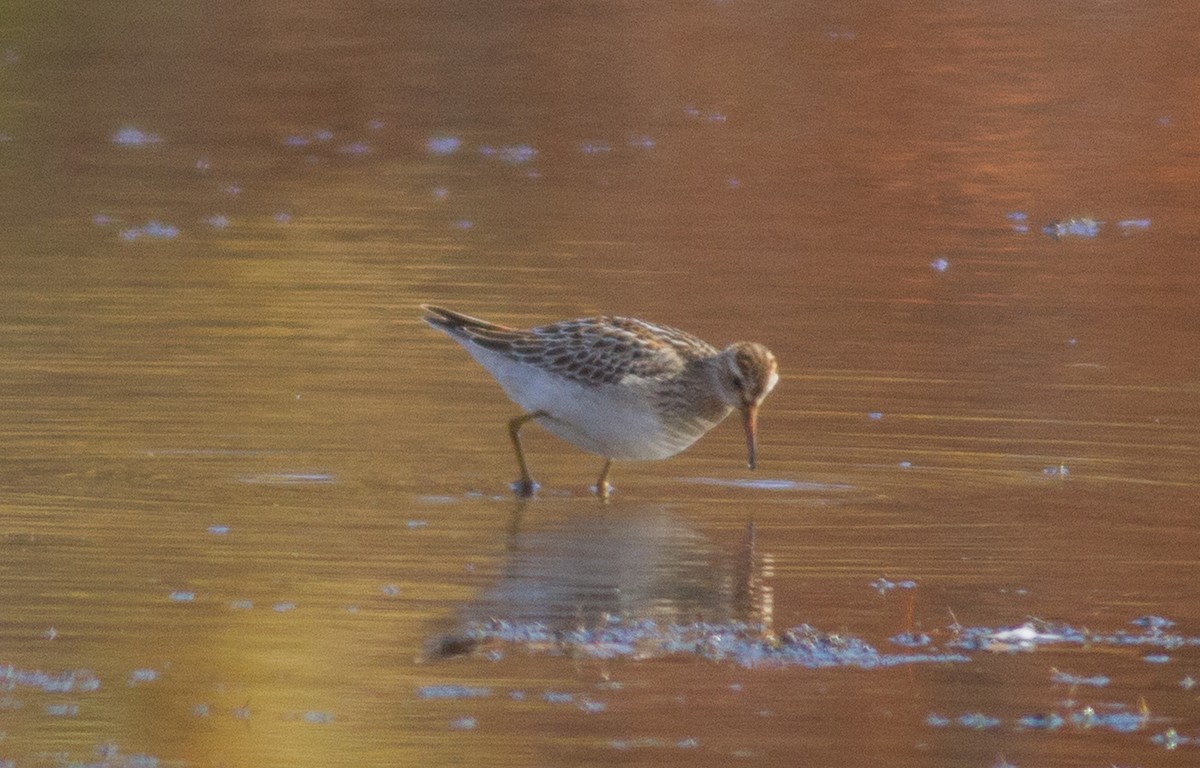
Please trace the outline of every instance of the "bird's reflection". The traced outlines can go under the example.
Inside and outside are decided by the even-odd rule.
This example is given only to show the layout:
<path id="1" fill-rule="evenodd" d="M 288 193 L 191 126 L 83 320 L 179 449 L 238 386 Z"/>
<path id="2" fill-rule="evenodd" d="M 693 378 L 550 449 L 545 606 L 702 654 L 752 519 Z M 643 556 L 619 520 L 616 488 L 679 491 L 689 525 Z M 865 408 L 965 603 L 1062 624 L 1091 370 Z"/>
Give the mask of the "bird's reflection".
<path id="1" fill-rule="evenodd" d="M 434 656 L 455 655 L 472 649 L 463 632 L 484 623 L 504 622 L 513 626 L 535 625 L 552 630 L 590 628 L 615 620 L 624 622 L 650 620 L 663 624 L 703 622 L 726 623 L 735 621 L 758 625 L 769 632 L 772 602 L 765 576 L 769 571 L 769 559 L 758 552 L 752 523 L 726 541 L 714 540 L 664 505 L 615 503 L 598 510 L 593 507 L 533 523 L 523 505 L 517 507 L 509 527 L 509 556 L 495 582 L 458 612 L 459 627 L 439 639 L 431 651 Z"/>

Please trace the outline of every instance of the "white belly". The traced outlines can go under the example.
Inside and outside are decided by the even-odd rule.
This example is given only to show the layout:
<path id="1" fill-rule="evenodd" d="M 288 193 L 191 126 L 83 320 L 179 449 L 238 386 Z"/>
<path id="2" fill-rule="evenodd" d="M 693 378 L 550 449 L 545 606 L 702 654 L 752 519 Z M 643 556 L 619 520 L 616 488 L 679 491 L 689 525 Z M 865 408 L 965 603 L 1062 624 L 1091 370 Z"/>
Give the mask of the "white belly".
<path id="1" fill-rule="evenodd" d="M 693 419 L 682 423 L 664 424 L 648 399 L 643 397 L 637 388 L 617 385 L 591 385 L 575 382 L 471 344 L 464 347 L 494 376 L 507 395 L 526 412 L 543 412 L 548 415 L 537 419 L 538 423 L 549 432 L 587 451 L 618 460 L 646 460 L 667 458 L 685 449 L 724 418 L 727 412 L 717 419 Z"/>

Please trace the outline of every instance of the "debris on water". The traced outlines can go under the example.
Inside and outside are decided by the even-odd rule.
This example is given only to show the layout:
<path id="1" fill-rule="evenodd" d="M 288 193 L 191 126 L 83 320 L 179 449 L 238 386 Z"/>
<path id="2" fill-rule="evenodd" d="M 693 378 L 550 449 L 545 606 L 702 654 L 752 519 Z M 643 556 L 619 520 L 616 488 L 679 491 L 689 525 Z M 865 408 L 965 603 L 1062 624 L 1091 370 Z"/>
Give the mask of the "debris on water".
<path id="1" fill-rule="evenodd" d="M 950 268 L 950 262 L 946 258 L 940 257 L 930 262 L 930 268 L 937 272 L 944 273 Z"/>
<path id="2" fill-rule="evenodd" d="M 334 137 L 334 133 L 330 130 L 326 129 L 319 129 L 313 132 L 313 137 L 315 141 L 323 143 L 331 141 Z"/>
<path id="3" fill-rule="evenodd" d="M 79 715 L 80 708 L 77 703 L 70 702 L 68 703 L 59 703 L 47 704 L 45 707 L 45 713 L 50 716 L 61 717 L 74 717 Z"/>
<path id="4" fill-rule="evenodd" d="M 127 686 L 132 687 L 136 686 L 140 684 L 158 681 L 159 672 L 151 668 L 140 668 L 132 671 L 127 679 Z"/>
<path id="5" fill-rule="evenodd" d="M 392 597 L 398 596 L 401 591 L 398 585 L 392 584 L 382 586 L 381 591 L 385 596 Z"/>
<path id="6" fill-rule="evenodd" d="M 1129 623 L 1134 626 L 1152 630 L 1163 630 L 1176 626 L 1174 621 L 1160 616 L 1150 615 L 1145 615 L 1131 620 Z"/>
<path id="7" fill-rule="evenodd" d="M 455 730 L 472 730 L 476 728 L 478 723 L 475 717 L 464 716 L 451 721 L 450 727 Z"/>
<path id="8" fill-rule="evenodd" d="M 428 524 L 427 520 L 415 519 L 410 519 L 405 522 L 405 527 L 409 529 L 419 529 L 426 528 Z"/>
<path id="9" fill-rule="evenodd" d="M 1169 663 L 1171 659 L 1170 656 L 1163 654 L 1151 654 L 1143 657 L 1143 659 L 1146 663 L 1161 664 Z"/>
<path id="10" fill-rule="evenodd" d="M 499 157 L 503 162 L 514 165 L 527 163 L 533 160 L 538 154 L 538 150 L 528 145 L 515 145 L 502 147 L 499 152 Z"/>
<path id="11" fill-rule="evenodd" d="M 1011 222 L 1011 231 L 1021 234 L 1029 233 L 1028 216 L 1026 213 L 1019 211 L 1014 211 L 1006 214 L 1006 218 Z"/>
<path id="12" fill-rule="evenodd" d="M 352 142 L 340 146 L 337 151 L 341 154 L 347 155 L 358 156 L 369 154 L 373 151 L 371 146 L 363 142 Z"/>
<path id="13" fill-rule="evenodd" d="M 1094 238 L 1099 235 L 1102 222 L 1089 217 L 1075 217 L 1054 222 L 1043 227 L 1043 233 L 1055 239 L 1061 239 L 1067 237 Z"/>
<path id="14" fill-rule="evenodd" d="M 461 231 L 469 231 L 475 226 L 473 221 L 466 219 L 460 219 L 452 222 L 450 226 Z"/>
<path id="15" fill-rule="evenodd" d="M 949 726 L 953 721 L 949 718 L 936 713 L 930 713 L 926 718 L 925 723 L 930 726 L 933 727 L 941 728 Z"/>
<path id="16" fill-rule="evenodd" d="M 209 171 L 211 166 L 210 161 L 205 158 L 201 158 L 196 161 L 195 167 L 196 171 L 201 173 L 205 173 Z"/>
<path id="17" fill-rule="evenodd" d="M 451 135 L 441 135 L 430 137 L 426 142 L 426 150 L 431 154 L 444 156 L 453 154 L 460 149 L 462 142 L 459 137 Z"/>
<path id="18" fill-rule="evenodd" d="M 1181 746 L 1197 742 L 1198 740 L 1178 733 L 1174 728 L 1170 728 L 1160 734 L 1157 734 L 1151 737 L 1151 741 L 1162 746 L 1169 751 L 1174 750 Z"/>
<path id="19" fill-rule="evenodd" d="M 434 199 L 438 201 L 444 201 L 450 196 L 450 192 L 448 188 L 444 186 L 438 186 L 433 189 L 431 194 Z"/>
<path id="20" fill-rule="evenodd" d="M 300 720 L 309 724 L 327 724 L 335 721 L 335 717 L 332 712 L 311 710 L 300 713 Z"/>
<path id="21" fill-rule="evenodd" d="M 101 681 L 88 669 L 69 670 L 56 674 L 47 673 L 40 670 L 23 670 L 8 664 L 0 665 L 0 690 L 12 691 L 20 687 L 32 688 L 48 693 L 93 692 L 101 687 Z"/>
<path id="22" fill-rule="evenodd" d="M 208 217 L 204 220 L 206 224 L 215 229 L 224 229 L 228 227 L 230 223 L 229 217 L 221 214 L 217 214 Z"/>
<path id="23" fill-rule="evenodd" d="M 580 142 L 579 148 L 582 154 L 591 155 L 607 154 L 612 152 L 612 147 L 609 143 L 601 141 L 589 141 Z"/>
<path id="24" fill-rule="evenodd" d="M 1116 225 L 1123 235 L 1127 236 L 1135 232 L 1148 230 L 1151 226 L 1151 219 L 1127 219 L 1118 221 Z"/>
<path id="25" fill-rule="evenodd" d="M 114 132 L 111 138 L 112 143 L 122 146 L 146 146 L 164 142 L 162 137 L 156 134 L 143 131 L 133 126 L 127 126 L 121 128 Z"/>
<path id="26" fill-rule="evenodd" d="M 169 599 L 174 602 L 193 602 L 196 597 L 195 593 L 190 591 L 175 591 L 170 594 Z"/>
<path id="27" fill-rule="evenodd" d="M 1017 718 L 1017 725 L 1024 728 L 1039 730 L 1059 730 L 1065 723 L 1064 718 L 1055 713 L 1045 713 L 1041 714 L 1027 715 Z"/>
<path id="28" fill-rule="evenodd" d="M 237 184 L 231 184 L 226 186 L 224 190 L 227 195 L 232 196 L 237 196 L 241 194 L 242 190 L 241 186 Z"/>
<path id="29" fill-rule="evenodd" d="M 273 220 L 278 224 L 286 224 L 291 222 L 292 218 L 291 214 L 284 211 L 274 213 Z"/>
<path id="30" fill-rule="evenodd" d="M 336 477 L 330 474 L 318 473 L 267 473 L 258 475 L 243 477 L 239 480 L 244 483 L 253 484 L 282 485 L 309 484 L 309 483 L 320 484 L 336 482 Z"/>
<path id="31" fill-rule="evenodd" d="M 927 653 L 883 654 L 859 638 L 821 632 L 807 625 L 799 625 L 776 635 L 759 625 L 737 622 L 718 624 L 702 622 L 662 625 L 648 619 L 624 621 L 610 616 L 601 626 L 589 629 L 553 630 L 539 622 L 526 623 L 497 620 L 472 624 L 456 635 L 471 640 L 456 644 L 474 653 L 495 645 L 517 644 L 527 651 L 601 659 L 624 658 L 642 659 L 686 655 L 748 667 L 775 666 L 880 668 L 913 663 L 945 663 L 966 661 L 966 657 L 955 653 Z M 436 648 L 447 647 L 444 637 Z"/>
<path id="32" fill-rule="evenodd" d="M 253 610 L 253 604 L 252 600 L 240 599 L 232 601 L 229 606 L 231 610 Z"/>
<path id="33" fill-rule="evenodd" d="M 964 714 L 959 717 L 957 721 L 961 726 L 974 730 L 988 730 L 996 728 L 1002 723 L 999 718 L 988 716 L 978 712 Z"/>
<path id="34" fill-rule="evenodd" d="M 382 130 L 385 126 L 385 121 L 379 118 L 375 118 L 367 122 L 367 127 L 369 130 L 376 131 Z"/>
<path id="35" fill-rule="evenodd" d="M 627 142 L 628 146 L 644 149 L 651 149 L 655 147 L 656 143 L 654 139 L 647 135 L 636 135 L 629 138 Z"/>
<path id="36" fill-rule="evenodd" d="M 721 486 L 781 491 L 788 490 L 819 492 L 837 492 L 853 490 L 853 486 L 840 483 L 824 483 L 778 479 L 734 479 L 696 477 L 681 479 L 685 482 L 702 485 Z"/>
<path id="37" fill-rule="evenodd" d="M 1107 676 L 1101 675 L 1097 675 L 1089 677 L 1070 674 L 1051 668 L 1051 680 L 1053 683 L 1074 686 L 1083 686 L 1102 687 L 1108 685 L 1110 680 Z"/>
<path id="38" fill-rule="evenodd" d="M 1195 688 L 1197 684 L 1197 681 L 1189 675 L 1187 675 L 1178 682 L 1180 686 L 1184 691 L 1189 691 Z"/>
<path id="39" fill-rule="evenodd" d="M 177 227 L 153 220 L 140 227 L 136 227 L 122 230 L 119 235 L 122 240 L 131 241 L 143 238 L 161 240 L 174 239 L 179 235 L 180 231 Z"/>
<path id="40" fill-rule="evenodd" d="M 912 580 L 902 580 L 897 582 L 893 582 L 882 576 L 868 584 L 881 595 L 885 595 L 890 591 L 894 589 L 914 589 L 918 584 Z"/>
<path id="41" fill-rule="evenodd" d="M 574 695 L 569 693 L 561 692 L 547 691 L 543 693 L 542 698 L 545 702 L 552 704 L 568 704 L 574 702 Z"/>
<path id="42" fill-rule="evenodd" d="M 229 526 L 223 525 L 212 525 L 207 528 L 207 532 L 214 535 L 224 535 L 228 534 L 230 530 Z"/>
<path id="43" fill-rule="evenodd" d="M 300 135 L 295 134 L 284 137 L 283 142 L 286 146 L 299 148 L 307 146 L 311 142 L 307 137 Z"/>
<path id="44" fill-rule="evenodd" d="M 96 226 L 108 226 L 114 222 L 114 220 L 111 216 L 102 213 L 94 214 L 91 220 L 92 224 Z"/>
<path id="45" fill-rule="evenodd" d="M 926 647 L 932 644 L 933 640 L 928 634 L 909 631 L 900 633 L 889 638 L 889 641 L 899 646 L 912 648 L 919 647 Z"/>
<path id="46" fill-rule="evenodd" d="M 418 688 L 416 692 L 417 697 L 423 699 L 450 700 L 486 698 L 492 696 L 492 689 L 485 687 L 476 687 L 453 684 L 431 685 Z"/>
<path id="47" fill-rule="evenodd" d="M 1047 466 L 1042 469 L 1042 475 L 1049 477 L 1055 477 L 1064 478 L 1069 475 L 1069 468 L 1064 464 L 1060 464 L 1056 466 Z"/>
<path id="48" fill-rule="evenodd" d="M 1066 624 L 1049 622 L 1039 619 L 1032 619 L 1019 626 L 1001 629 L 981 627 L 971 628 L 959 627 L 956 638 L 947 645 L 951 648 L 967 650 L 1008 651 L 1032 651 L 1042 646 L 1055 645 L 1102 645 L 1120 647 L 1147 647 L 1170 650 L 1185 646 L 1200 646 L 1200 637 L 1189 637 L 1165 633 L 1159 629 L 1149 629 L 1137 634 L 1119 630 L 1108 634 L 1082 630 Z"/>
<path id="49" fill-rule="evenodd" d="M 279 613 L 283 613 L 292 611 L 296 608 L 296 604 L 292 602 L 279 602 L 272 605 L 272 610 Z"/>
<path id="50" fill-rule="evenodd" d="M 874 421 L 879 421 L 883 419 L 885 415 L 881 412 L 875 411 L 867 414 L 868 419 Z"/>

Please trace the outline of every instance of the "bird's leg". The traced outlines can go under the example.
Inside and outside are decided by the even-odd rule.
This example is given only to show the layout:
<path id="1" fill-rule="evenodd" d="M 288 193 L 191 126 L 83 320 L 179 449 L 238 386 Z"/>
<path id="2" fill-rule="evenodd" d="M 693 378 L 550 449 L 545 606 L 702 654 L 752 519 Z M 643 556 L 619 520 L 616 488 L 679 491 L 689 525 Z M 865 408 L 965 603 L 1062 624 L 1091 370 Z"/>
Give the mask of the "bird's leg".
<path id="1" fill-rule="evenodd" d="M 595 486 L 595 493 L 601 499 L 606 501 L 610 498 L 612 487 L 607 480 L 611 467 L 612 459 L 607 457 Z"/>
<path id="2" fill-rule="evenodd" d="M 520 429 L 528 421 L 547 415 L 544 411 L 537 411 L 524 414 L 513 419 L 509 423 L 509 432 L 519 466 L 521 477 L 513 485 L 514 490 L 520 497 L 528 497 L 533 495 L 537 488 L 537 484 L 531 478 L 523 452 L 519 436 Z"/>

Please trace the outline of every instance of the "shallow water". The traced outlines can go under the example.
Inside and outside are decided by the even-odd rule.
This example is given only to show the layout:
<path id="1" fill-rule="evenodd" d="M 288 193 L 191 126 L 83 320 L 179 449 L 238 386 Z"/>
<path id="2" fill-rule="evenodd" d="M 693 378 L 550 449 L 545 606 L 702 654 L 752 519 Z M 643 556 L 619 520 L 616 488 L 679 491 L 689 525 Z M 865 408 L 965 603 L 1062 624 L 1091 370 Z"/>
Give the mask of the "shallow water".
<path id="1" fill-rule="evenodd" d="M 64 15 L 43 3 L 11 3 L 0 29 L 0 325 L 3 329 L 0 503 L 0 766 L 517 765 L 1194 765 L 1200 752 L 1200 569 L 1197 506 L 1200 412 L 1197 125 L 1192 4 L 973 4 L 837 8 L 735 1 L 686 5 L 510 3 L 491 8 L 333 3 L 86 4 Z M 459 348 L 418 321 L 424 300 L 516 325 L 610 311 L 677 325 L 714 342 L 758 339 L 779 356 L 784 378 L 761 412 L 760 469 L 746 470 L 740 429 L 727 423 L 672 461 L 615 466 L 616 498 L 604 506 L 587 493 L 601 463 L 531 428 L 525 443 L 541 493 L 522 504 L 507 489 L 516 471 L 503 426 L 516 410 Z"/>

